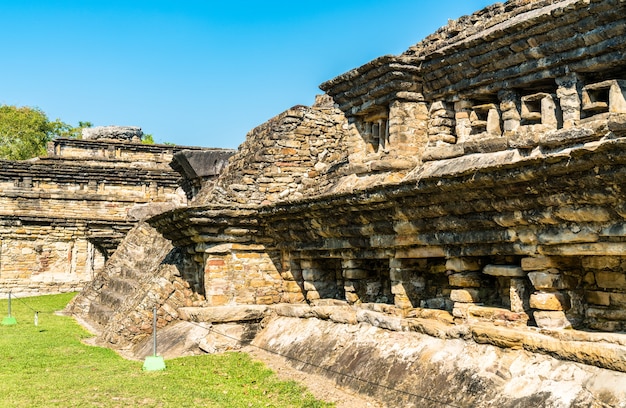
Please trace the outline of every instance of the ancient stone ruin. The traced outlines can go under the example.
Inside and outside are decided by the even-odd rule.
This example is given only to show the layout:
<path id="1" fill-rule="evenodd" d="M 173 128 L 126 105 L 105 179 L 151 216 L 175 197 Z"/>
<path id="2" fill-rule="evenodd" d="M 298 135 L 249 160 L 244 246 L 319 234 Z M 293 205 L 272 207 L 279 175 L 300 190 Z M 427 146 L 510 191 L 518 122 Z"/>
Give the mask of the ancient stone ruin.
<path id="1" fill-rule="evenodd" d="M 159 336 L 170 345 L 165 354 L 232 349 L 249 343 L 291 358 L 297 368 L 333 377 L 339 384 L 377 397 L 391 406 L 626 407 L 626 197 L 624 167 L 626 160 L 626 4 L 625 0 L 510 0 L 453 21 L 399 56 L 384 56 L 322 84 L 323 94 L 312 107 L 296 106 L 252 130 L 214 183 L 185 182 L 190 204 L 152 216 L 129 232 L 95 280 L 67 309 L 98 331 L 100 343 L 141 356 L 150 340 L 151 308 L 158 307 Z"/>
<path id="2" fill-rule="evenodd" d="M 140 219 L 186 204 L 187 198 L 178 181 L 182 177 L 168 165 L 175 155 L 185 162 L 185 157 L 204 156 L 211 157 L 221 168 L 233 151 L 228 150 L 141 144 L 142 130 L 137 127 L 108 126 L 84 129 L 82 139 L 55 139 L 48 145 L 48 156 L 26 161 L 0 161 L 0 296 L 6 297 L 10 290 L 16 296 L 81 290 L 86 283 L 91 281 L 127 233 Z M 188 180 L 197 183 L 203 179 L 209 182 L 218 173 L 210 174 L 214 166 L 206 165 L 205 175 L 188 176 Z"/>

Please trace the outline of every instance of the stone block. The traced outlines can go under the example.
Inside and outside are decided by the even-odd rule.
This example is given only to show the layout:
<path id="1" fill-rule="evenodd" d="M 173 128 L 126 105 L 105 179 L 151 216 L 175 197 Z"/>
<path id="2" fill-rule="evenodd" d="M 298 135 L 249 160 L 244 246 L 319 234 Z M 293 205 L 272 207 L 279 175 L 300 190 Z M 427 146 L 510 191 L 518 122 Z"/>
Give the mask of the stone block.
<path id="1" fill-rule="evenodd" d="M 367 261 L 359 259 L 344 259 L 341 261 L 341 265 L 343 269 L 357 269 L 363 267 L 363 266 Z"/>
<path id="2" fill-rule="evenodd" d="M 451 258 L 446 260 L 445 266 L 447 270 L 458 272 L 475 271 L 479 271 L 481 268 L 480 260 L 476 258 Z"/>
<path id="3" fill-rule="evenodd" d="M 415 247 L 404 249 L 398 249 L 396 252 L 396 257 L 401 258 L 436 258 L 445 257 L 445 252 L 444 248 L 436 246 L 426 246 L 422 247 Z"/>
<path id="4" fill-rule="evenodd" d="M 538 327 L 545 329 L 549 329 L 553 330 L 560 329 L 571 329 L 572 325 L 567 318 L 563 311 L 535 311 L 533 314 L 536 323 Z"/>
<path id="5" fill-rule="evenodd" d="M 626 308 L 626 294 L 624 293 L 611 293 L 610 296 L 610 305 L 613 306 L 619 307 Z"/>
<path id="6" fill-rule="evenodd" d="M 351 308 L 345 307 L 336 307 L 329 315 L 329 319 L 335 323 L 346 324 L 351 324 L 353 325 L 358 323 L 356 315 L 356 311 Z"/>
<path id="7" fill-rule="evenodd" d="M 228 296 L 224 295 L 208 295 L 206 296 L 207 304 L 208 304 L 212 306 L 220 306 L 225 305 L 227 304 L 229 300 Z"/>
<path id="8" fill-rule="evenodd" d="M 401 283 L 395 283 L 391 285 L 391 293 L 395 295 L 404 295 L 408 294 L 406 292 L 405 285 Z"/>
<path id="9" fill-rule="evenodd" d="M 571 289 L 576 286 L 575 280 L 571 277 L 565 276 L 559 273 L 552 273 L 552 269 L 547 271 L 535 272 L 529 272 L 528 277 L 536 290 L 556 290 Z"/>
<path id="10" fill-rule="evenodd" d="M 276 314 L 280 316 L 292 317 L 303 318 L 309 318 L 314 316 L 311 306 L 307 304 L 278 304 L 271 307 Z"/>
<path id="11" fill-rule="evenodd" d="M 496 326 L 490 324 L 483 323 L 479 324 L 475 324 L 471 326 L 473 340 L 478 343 L 485 344 L 492 344 L 499 347 L 519 349 L 523 348 L 523 334 L 518 330 Z"/>
<path id="12" fill-rule="evenodd" d="M 365 279 L 369 278 L 372 274 L 372 272 L 368 270 L 360 269 L 344 269 L 343 272 L 343 277 L 346 279 L 350 279 L 354 280 Z"/>
<path id="13" fill-rule="evenodd" d="M 402 318 L 389 315 L 385 313 L 375 312 L 368 310 L 360 309 L 356 311 L 356 319 L 361 323 L 367 323 L 375 327 L 386 329 L 394 331 L 402 331 Z"/>
<path id="14" fill-rule="evenodd" d="M 410 299 L 406 296 L 404 295 L 396 294 L 394 297 L 394 305 L 399 308 L 402 309 L 409 309 L 413 307 L 414 306 Z"/>
<path id="15" fill-rule="evenodd" d="M 587 317 L 612 321 L 618 320 L 619 321 L 626 321 L 626 309 L 612 309 L 597 307 L 589 307 L 587 310 Z"/>
<path id="16" fill-rule="evenodd" d="M 605 222 L 611 219 L 610 213 L 606 208 L 590 206 L 582 207 L 565 206 L 563 207 L 557 208 L 555 212 L 556 216 L 566 221 L 577 222 Z"/>
<path id="17" fill-rule="evenodd" d="M 619 272 L 601 271 L 597 271 L 595 275 L 597 286 L 607 289 L 626 289 L 626 272 Z"/>
<path id="18" fill-rule="evenodd" d="M 610 295 L 608 292 L 594 291 L 589 291 L 585 292 L 585 302 L 595 305 L 606 306 L 610 306 Z"/>
<path id="19" fill-rule="evenodd" d="M 476 272 L 469 272 L 467 273 L 455 273 L 448 276 L 449 284 L 454 287 L 469 288 L 477 288 L 481 286 L 481 278 L 480 273 Z"/>
<path id="20" fill-rule="evenodd" d="M 582 258 L 582 267 L 585 269 L 603 270 L 606 269 L 614 269 L 620 266 L 621 258 L 613 256 L 587 256 Z"/>
<path id="21" fill-rule="evenodd" d="M 504 321 L 516 325 L 526 325 L 529 318 L 528 314 L 521 312 L 513 312 L 503 308 L 497 307 L 491 307 L 476 305 L 472 305 L 467 310 L 467 316 L 481 320 L 494 321 Z"/>
<path id="22" fill-rule="evenodd" d="M 589 319 L 588 324 L 589 328 L 600 331 L 605 332 L 611 332 L 620 331 L 622 326 L 621 322 Z"/>
<path id="23" fill-rule="evenodd" d="M 300 291 L 301 292 L 286 292 L 281 295 L 281 302 L 288 303 L 301 303 L 305 301 L 305 297 L 304 293 Z"/>
<path id="24" fill-rule="evenodd" d="M 260 296 L 256 298 L 256 304 L 263 305 L 269 305 L 274 304 L 278 302 L 278 298 L 273 296 Z"/>
<path id="25" fill-rule="evenodd" d="M 599 236 L 595 232 L 585 231 L 574 232 L 566 229 L 562 229 L 557 232 L 542 233 L 538 235 L 538 241 L 543 244 L 552 245 L 574 243 L 579 243 L 598 242 Z"/>
<path id="26" fill-rule="evenodd" d="M 346 292 L 345 294 L 345 298 L 348 303 L 350 304 L 354 304 L 359 302 L 360 300 L 359 296 L 355 293 L 351 292 Z"/>
<path id="27" fill-rule="evenodd" d="M 285 292 L 299 292 L 301 291 L 301 287 L 299 283 L 295 281 L 284 280 L 283 283 L 283 288 Z"/>
<path id="28" fill-rule="evenodd" d="M 311 259 L 301 259 L 300 262 L 300 266 L 303 270 L 306 269 L 310 269 L 314 268 L 314 261 Z"/>
<path id="29" fill-rule="evenodd" d="M 453 289 L 450 294 L 450 298 L 453 302 L 468 303 L 475 303 L 480 301 L 479 291 L 476 289 Z"/>
<path id="30" fill-rule="evenodd" d="M 528 295 L 529 289 L 526 279 L 518 278 L 512 278 L 510 284 L 509 291 L 510 307 L 512 312 L 523 312 L 530 308 Z"/>
<path id="31" fill-rule="evenodd" d="M 202 322 L 221 323 L 243 321 L 258 320 L 262 319 L 268 310 L 266 306 L 254 305 L 239 305 L 237 306 L 198 307 L 184 307 L 178 309 L 179 316 L 183 320 L 198 322 Z"/>
<path id="32" fill-rule="evenodd" d="M 557 268 L 559 266 L 555 258 L 548 257 L 529 257 L 521 259 L 521 268 L 525 271 L 536 271 L 545 270 L 553 268 Z"/>
<path id="33" fill-rule="evenodd" d="M 551 311 L 565 311 L 570 309 L 571 307 L 570 299 L 568 295 L 560 292 L 540 292 L 530 295 L 530 307 L 534 309 L 546 310 Z"/>
<path id="34" fill-rule="evenodd" d="M 458 302 L 456 303 L 455 303 L 452 310 L 452 314 L 454 318 L 457 318 L 465 320 L 469 317 L 469 309 L 471 305 L 472 307 L 472 303 L 464 303 Z"/>
<path id="35" fill-rule="evenodd" d="M 486 265 L 483 270 L 483 273 L 491 276 L 506 277 L 523 277 L 526 275 L 522 268 L 514 265 Z"/>
<path id="36" fill-rule="evenodd" d="M 261 288 L 267 286 L 268 286 L 268 282 L 262 279 L 253 279 L 249 281 L 247 286 L 251 288 Z"/>
<path id="37" fill-rule="evenodd" d="M 326 272 L 322 270 L 318 269 L 314 269 L 306 268 L 307 269 L 302 269 L 302 276 L 304 280 L 309 281 L 315 281 L 322 280 Z"/>

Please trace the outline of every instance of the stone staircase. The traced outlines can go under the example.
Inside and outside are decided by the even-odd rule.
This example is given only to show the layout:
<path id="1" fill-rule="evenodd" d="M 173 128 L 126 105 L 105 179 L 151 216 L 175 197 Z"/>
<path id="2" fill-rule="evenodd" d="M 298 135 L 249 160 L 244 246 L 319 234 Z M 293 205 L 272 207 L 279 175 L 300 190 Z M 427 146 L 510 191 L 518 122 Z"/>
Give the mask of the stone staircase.
<path id="1" fill-rule="evenodd" d="M 155 271 L 172 250 L 172 245 L 146 223 L 139 223 L 126 237 L 106 264 L 104 268 L 89 287 L 84 290 L 69 306 L 66 310 L 86 320 L 100 332 L 110 323 L 113 316 L 123 310 L 130 308 L 142 299 L 147 294 L 141 287 L 148 287 L 155 276 Z"/>

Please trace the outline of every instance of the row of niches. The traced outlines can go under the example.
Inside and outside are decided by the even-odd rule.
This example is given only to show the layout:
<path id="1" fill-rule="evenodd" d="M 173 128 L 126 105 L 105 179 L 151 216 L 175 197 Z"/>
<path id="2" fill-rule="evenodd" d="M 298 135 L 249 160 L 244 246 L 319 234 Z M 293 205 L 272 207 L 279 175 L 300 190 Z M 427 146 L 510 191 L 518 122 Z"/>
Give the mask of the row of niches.
<path id="1" fill-rule="evenodd" d="M 485 97 L 481 100 L 461 100 L 454 102 L 437 101 L 432 103 L 429 110 L 428 137 L 428 147 L 435 147 L 476 142 L 487 139 L 502 138 L 502 146 L 507 146 L 506 139 L 513 138 L 517 135 L 531 132 L 534 139 L 538 134 L 560 129 L 568 129 L 595 120 L 607 119 L 607 114 L 626 113 L 626 80 L 612 79 L 586 85 L 579 88 L 575 86 L 548 89 L 527 94 L 513 91 L 502 91 L 495 95 Z M 533 147 L 533 140 L 528 140 L 527 145 L 517 147 Z"/>
<path id="2" fill-rule="evenodd" d="M 13 191 L 22 191 L 26 190 L 41 193 L 60 193 L 65 192 L 69 194 L 83 193 L 84 194 L 103 194 L 118 193 L 121 195 L 136 197 L 142 197 L 147 196 L 154 197 L 163 195 L 169 190 L 173 190 L 171 187 L 163 186 L 154 181 L 148 183 L 138 182 L 134 184 L 125 182 L 125 183 L 91 179 L 85 182 L 70 182 L 47 180 L 39 180 L 25 175 L 24 177 L 16 178 L 10 180 L 0 181 L 0 191 L 8 192 Z"/>
<path id="3" fill-rule="evenodd" d="M 445 258 L 359 258 L 355 259 L 323 258 L 300 259 L 299 265 L 303 282 L 301 286 L 309 302 L 325 299 L 343 300 L 352 305 L 371 303 L 393 305 L 407 313 L 415 309 L 434 309 L 449 311 L 460 322 L 487 320 L 509 326 L 535 326 L 547 329 L 577 328 L 622 333 L 626 331 L 626 258 L 620 256 L 550 257 L 497 256 Z"/>

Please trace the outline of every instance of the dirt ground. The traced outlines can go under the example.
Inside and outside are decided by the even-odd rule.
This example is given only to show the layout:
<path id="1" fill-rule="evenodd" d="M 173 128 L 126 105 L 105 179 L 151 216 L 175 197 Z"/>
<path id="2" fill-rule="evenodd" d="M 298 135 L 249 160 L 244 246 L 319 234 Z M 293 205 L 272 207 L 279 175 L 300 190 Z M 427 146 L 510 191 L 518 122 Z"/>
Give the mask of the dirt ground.
<path id="1" fill-rule="evenodd" d="M 294 369 L 285 358 L 276 355 L 251 346 L 241 348 L 240 351 L 248 353 L 254 360 L 262 362 L 276 373 L 278 377 L 284 380 L 293 380 L 305 386 L 317 399 L 329 402 L 334 402 L 337 408 L 385 408 L 384 404 L 371 398 L 355 393 L 348 389 L 338 387 L 335 382 L 319 375 L 311 374 Z"/>

